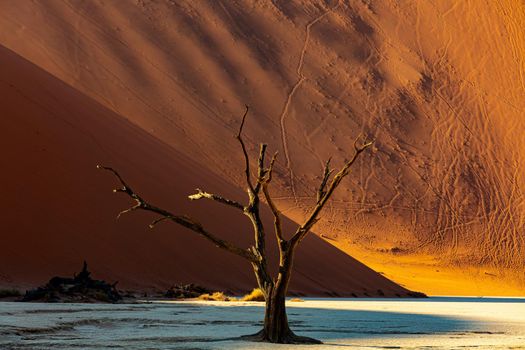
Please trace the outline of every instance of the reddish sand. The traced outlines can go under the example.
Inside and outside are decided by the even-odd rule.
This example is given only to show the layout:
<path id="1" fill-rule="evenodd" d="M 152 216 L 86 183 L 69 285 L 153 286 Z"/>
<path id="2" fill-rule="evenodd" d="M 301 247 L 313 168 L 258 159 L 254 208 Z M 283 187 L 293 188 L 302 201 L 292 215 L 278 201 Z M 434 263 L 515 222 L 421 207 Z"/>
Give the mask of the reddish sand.
<path id="1" fill-rule="evenodd" d="M 318 226 L 317 233 L 359 259 L 369 259 L 377 269 L 418 290 L 421 281 L 411 273 L 417 262 L 430 255 L 432 264 L 422 264 L 433 282 L 425 282 L 424 292 L 441 293 L 439 271 L 458 268 L 476 272 L 470 279 L 459 273 L 448 294 L 480 294 L 478 286 L 488 279 L 502 286 L 518 281 L 511 294 L 524 293 L 522 269 L 525 265 L 525 150 L 525 3 L 513 0 L 489 1 L 398 1 L 382 0 L 352 1 L 155 1 L 143 0 L 130 3 L 97 0 L 86 2 L 69 0 L 46 2 L 0 2 L 0 43 L 128 120 L 131 124 L 205 168 L 202 173 L 210 185 L 226 179 L 240 189 L 243 185 L 239 164 L 243 162 L 236 143 L 231 140 L 245 103 L 253 108 L 246 130 L 250 151 L 254 154 L 261 140 L 280 151 L 275 192 L 286 215 L 299 222 L 313 199 L 323 163 L 330 155 L 336 165 L 350 155 L 354 138 L 361 132 L 377 138 L 374 150 L 363 157 L 351 177 L 344 182 Z M 218 176 L 212 181 L 203 173 L 211 170 Z M 138 166 L 128 170 L 134 176 L 143 170 Z"/>
<path id="2" fill-rule="evenodd" d="M 23 285 L 40 284 L 53 274 L 70 275 L 80 268 L 83 258 L 89 262 L 96 277 L 120 282 L 122 287 L 135 288 L 166 287 L 174 283 L 197 283 L 214 288 L 236 292 L 249 290 L 256 285 L 249 263 L 218 249 L 190 232 L 171 224 L 163 224 L 152 230 L 146 228 L 153 216 L 137 212 L 115 221 L 115 214 L 130 204 L 128 200 L 110 192 L 116 183 L 112 176 L 95 168 L 97 163 L 110 164 L 119 169 L 134 187 L 155 203 L 198 218 L 210 229 L 242 246 L 248 246 L 251 239 L 250 224 L 244 216 L 214 203 L 191 202 L 185 198 L 197 186 L 210 191 L 217 191 L 237 200 L 245 198 L 241 191 L 212 172 L 129 123 L 119 116 L 8 50 L 0 48 L 0 93 L 3 97 L 3 116 L 0 120 L 2 158 L 4 165 L 0 180 L 3 185 L 1 210 L 2 216 L 2 250 L 0 256 L 0 284 Z M 319 295 L 377 294 L 379 288 L 388 295 L 403 294 L 405 290 L 313 235 L 305 241 L 298 254 L 291 291 Z M 294 225 L 287 220 L 286 227 L 290 231 Z"/>

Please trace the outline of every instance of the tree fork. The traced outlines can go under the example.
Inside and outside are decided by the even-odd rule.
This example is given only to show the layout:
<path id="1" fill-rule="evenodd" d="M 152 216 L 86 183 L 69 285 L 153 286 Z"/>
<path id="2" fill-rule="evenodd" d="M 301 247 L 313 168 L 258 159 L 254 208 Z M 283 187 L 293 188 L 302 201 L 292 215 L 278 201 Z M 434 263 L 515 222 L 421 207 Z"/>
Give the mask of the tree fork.
<path id="1" fill-rule="evenodd" d="M 197 193 L 187 196 L 191 200 L 209 199 L 239 210 L 251 220 L 254 233 L 254 245 L 246 249 L 240 248 L 208 231 L 198 222 L 186 216 L 174 214 L 147 202 L 130 187 L 115 169 L 105 166 L 97 166 L 97 168 L 111 172 L 117 179 L 122 187 L 114 189 L 114 193 L 124 193 L 135 201 L 135 205 L 119 213 L 117 217 L 136 210 L 150 211 L 159 215 L 150 225 L 150 229 L 162 221 L 168 220 L 186 228 L 203 237 L 218 247 L 247 260 L 251 263 L 259 287 L 263 292 L 266 304 L 263 329 L 256 334 L 240 338 L 247 340 L 292 344 L 320 344 L 319 340 L 296 335 L 290 329 L 287 318 L 285 301 L 292 273 L 295 250 L 301 242 L 319 220 L 319 214 L 344 177 L 348 175 L 351 167 L 365 150 L 372 145 L 372 141 L 358 145 L 360 136 L 354 141 L 354 156 L 330 179 L 334 170 L 330 168 L 330 158 L 326 163 L 323 171 L 321 184 L 317 190 L 317 202 L 304 222 L 298 226 L 295 232 L 289 240 L 285 239 L 282 230 L 280 213 L 270 195 L 269 188 L 277 155 L 275 152 L 266 168 L 265 163 L 267 144 L 260 145 L 255 182 L 253 182 L 250 166 L 250 160 L 242 134 L 249 109 L 247 105 L 236 138 L 239 142 L 244 158 L 245 167 L 244 172 L 247 186 L 248 204 L 244 205 L 220 195 L 209 193 L 197 188 Z M 260 215 L 260 203 L 261 189 L 274 218 L 274 229 L 279 251 L 279 270 L 274 279 L 269 275 L 266 256 L 266 235 Z"/>

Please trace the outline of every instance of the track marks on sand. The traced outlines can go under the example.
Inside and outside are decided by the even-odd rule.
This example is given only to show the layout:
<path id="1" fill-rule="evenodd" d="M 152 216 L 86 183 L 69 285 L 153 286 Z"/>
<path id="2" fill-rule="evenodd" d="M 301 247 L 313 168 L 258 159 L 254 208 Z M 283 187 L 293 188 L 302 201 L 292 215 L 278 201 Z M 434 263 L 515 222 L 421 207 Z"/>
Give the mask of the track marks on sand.
<path id="1" fill-rule="evenodd" d="M 333 7 L 327 10 L 306 25 L 306 32 L 304 41 L 299 60 L 296 71 L 297 76 L 297 80 L 288 93 L 279 118 L 280 122 L 282 145 L 286 161 L 286 166 L 289 172 L 290 185 L 295 202 L 297 202 L 297 198 L 295 186 L 295 182 L 292 164 L 287 140 L 286 123 L 286 117 L 294 95 L 300 86 L 306 79 L 306 78 L 303 72 L 304 61 L 310 39 L 311 28 L 320 21 L 339 7 L 340 1 Z"/>

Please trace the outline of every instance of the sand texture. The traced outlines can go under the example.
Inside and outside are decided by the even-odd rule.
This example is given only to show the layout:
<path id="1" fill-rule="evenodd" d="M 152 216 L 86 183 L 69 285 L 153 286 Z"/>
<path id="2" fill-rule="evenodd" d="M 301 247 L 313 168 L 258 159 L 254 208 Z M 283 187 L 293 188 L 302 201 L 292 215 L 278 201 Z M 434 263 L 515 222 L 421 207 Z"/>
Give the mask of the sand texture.
<path id="1" fill-rule="evenodd" d="M 196 283 L 209 288 L 239 293 L 251 290 L 256 284 L 250 265 L 244 260 L 221 250 L 191 232 L 174 225 L 161 224 L 150 230 L 147 225 L 156 217 L 144 213 L 122 216 L 117 222 L 115 214 L 133 204 L 126 198 L 111 192 L 119 183 L 110 175 L 95 168 L 97 163 L 112 164 L 150 201 L 201 220 L 210 231 L 243 247 L 252 244 L 251 224 L 243 214 L 213 203 L 192 202 L 186 198 L 197 186 L 241 201 L 246 196 L 242 191 L 174 149 L 5 48 L 1 48 L 0 93 L 5 98 L 4 117 L 0 121 L 0 129 L 4 132 L 0 144 L 6 166 L 0 177 L 4 186 L 2 206 L 2 253 L 0 257 L 0 283 L 19 286 L 40 284 L 54 275 L 71 275 L 79 270 L 84 259 L 89 262 L 93 277 L 119 283 L 119 287 L 139 289 L 166 288 L 173 284 Z M 407 291 L 316 236 L 308 237 L 298 251 L 291 292 L 314 295 L 369 296 L 405 294 Z M 277 256 L 273 235 L 269 235 L 270 256 L 275 264 Z M 263 217 L 270 228 L 273 218 L 266 209 Z M 287 219 L 283 228 L 290 232 L 296 226 Z"/>
<path id="2" fill-rule="evenodd" d="M 521 292 L 525 252 L 524 160 L 525 152 L 525 4 L 521 1 L 429 1 L 197 1 L 62 1 L 32 2 L 0 2 L 0 44 L 54 77 L 40 83 L 31 76 L 36 68 L 21 68 L 28 76 L 15 75 L 4 62 L 15 59 L 12 53 L 2 50 L 2 88 L 11 92 L 8 99 L 21 98 L 20 103 L 2 107 L 2 155 L 8 169 L 1 174 L 11 202 L 2 201 L 1 216 L 9 218 L 5 235 L 12 237 L 8 255 L 22 254 L 29 265 L 39 261 L 20 252 L 20 245 L 30 245 L 33 253 L 46 255 L 50 247 L 65 246 L 61 254 L 47 255 L 44 265 L 70 263 L 81 249 L 141 271 L 132 277 L 138 281 L 153 272 L 163 279 L 168 271 L 189 277 L 205 269 L 221 268 L 207 258 L 213 249 L 191 250 L 196 256 L 190 268 L 178 266 L 175 256 L 188 253 L 187 245 L 201 242 L 186 235 L 169 235 L 166 227 L 152 233 L 142 229 L 146 219 L 140 214 L 115 223 L 110 215 L 126 204 L 107 193 L 111 180 L 95 171 L 91 164 L 107 162 L 122 169 L 144 192 L 161 203 L 174 206 L 195 186 L 242 196 L 242 155 L 232 138 L 246 103 L 252 107 L 246 130 L 249 151 L 255 155 L 261 140 L 280 152 L 273 191 L 285 215 L 299 222 L 312 204 L 324 161 L 332 155 L 334 166 L 351 156 L 353 140 L 361 133 L 376 139 L 374 149 L 363 157 L 335 195 L 315 233 L 390 277 L 412 288 L 441 294 L 443 288 L 434 289 L 444 270 L 452 280 L 450 294 L 464 277 L 453 269 L 471 272 L 461 294 L 478 294 L 475 284 L 515 282 L 509 293 Z M 233 223 L 222 209 L 184 203 L 179 209 L 208 216 L 218 229 L 245 240 L 219 222 Z M 239 280 L 251 273 L 233 257 L 223 257 Z M 28 101 L 39 105 L 40 121 L 26 109 L 37 108 Z M 315 237 L 309 244 L 331 248 Z M 427 271 L 414 276 L 413 267 Z M 3 274 L 19 269 L 14 263 Z M 321 263 L 312 262 L 323 276 Z M 113 244 L 118 241 L 134 249 Z M 114 267 L 101 261 L 108 271 Z"/>

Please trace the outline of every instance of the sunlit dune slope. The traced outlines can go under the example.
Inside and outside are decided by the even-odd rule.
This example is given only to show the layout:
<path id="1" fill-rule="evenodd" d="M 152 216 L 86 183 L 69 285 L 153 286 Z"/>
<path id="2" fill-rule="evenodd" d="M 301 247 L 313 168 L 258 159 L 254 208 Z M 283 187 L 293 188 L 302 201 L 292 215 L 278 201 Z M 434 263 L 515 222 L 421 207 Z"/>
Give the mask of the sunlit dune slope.
<path id="1" fill-rule="evenodd" d="M 487 278 L 502 286 L 511 280 L 517 283 L 511 293 L 523 292 L 525 246 L 524 165 L 525 151 L 525 4 L 521 1 L 427 1 L 352 0 L 348 1 L 139 1 L 126 3 L 118 1 L 2 2 L 0 3 L 0 43 L 124 117 L 139 128 L 223 178 L 242 186 L 239 152 L 231 139 L 245 104 L 252 106 L 247 130 L 250 151 L 256 154 L 257 142 L 264 141 L 281 153 L 278 164 L 278 202 L 292 220 L 300 220 L 312 203 L 324 160 L 333 155 L 334 166 L 351 155 L 353 142 L 360 132 L 376 139 L 374 150 L 364 155 L 351 176 L 337 192 L 316 232 L 360 259 L 369 259 L 375 268 L 413 288 L 425 278 L 425 291 L 441 293 L 443 289 L 431 287 L 445 269 L 452 281 L 457 270 L 472 270 L 472 275 L 457 290 L 453 287 L 466 277 L 460 274 L 450 285 L 450 293 L 477 294 Z M 411 265 L 429 273 L 419 279 L 412 274 Z M 433 263 L 416 265 L 427 256 Z"/>
<path id="2" fill-rule="evenodd" d="M 115 214 L 130 205 L 129 200 L 111 192 L 117 185 L 113 177 L 96 169 L 96 163 L 109 164 L 119 169 L 133 187 L 153 202 L 171 209 L 176 213 L 192 215 L 217 234 L 246 248 L 251 241 L 251 224 L 243 215 L 212 203 L 191 203 L 186 197 L 197 187 L 220 193 L 240 201 L 244 199 L 244 193 L 186 156 L 152 137 L 114 113 L 6 49 L 0 47 L 0 93 L 3 97 L 0 146 L 4 166 L 0 176 L 2 187 L 2 202 L 0 209 L 2 220 L 0 266 L 0 285 L 38 285 L 53 275 L 67 275 L 78 271 L 85 258 L 96 277 L 120 282 L 122 288 L 161 288 L 177 283 L 196 283 L 213 288 L 237 292 L 250 290 L 256 283 L 248 262 L 220 250 L 191 232 L 167 223 L 150 230 L 147 225 L 155 217 L 137 212 L 115 221 Z M 388 295 L 405 294 L 405 290 L 317 237 L 311 236 L 298 251 L 295 275 L 291 291 L 316 295 L 378 294 L 379 289 Z M 293 230 L 293 224 L 286 220 L 286 230 Z M 265 211 L 265 219 L 272 218 Z M 276 259 L 274 248 L 271 256 Z"/>

